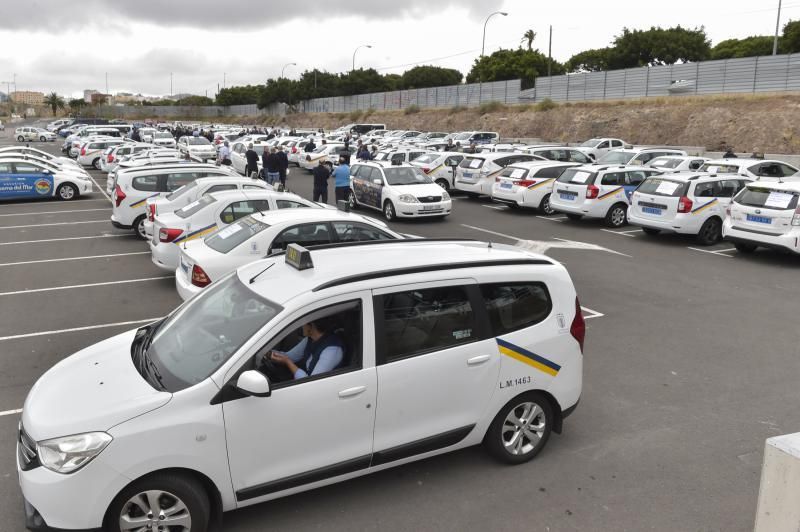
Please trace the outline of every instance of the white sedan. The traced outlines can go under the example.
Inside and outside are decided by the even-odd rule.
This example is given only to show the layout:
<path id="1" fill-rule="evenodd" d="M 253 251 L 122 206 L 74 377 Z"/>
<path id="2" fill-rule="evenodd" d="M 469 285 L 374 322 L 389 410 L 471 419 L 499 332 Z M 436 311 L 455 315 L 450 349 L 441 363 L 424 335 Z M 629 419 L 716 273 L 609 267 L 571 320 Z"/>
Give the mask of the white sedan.
<path id="1" fill-rule="evenodd" d="M 72 200 L 83 194 L 92 193 L 92 183 L 88 176 L 76 173 L 69 173 L 53 170 L 52 166 L 21 157 L 11 157 L 0 160 L 0 200 L 29 198 L 34 199 L 55 197 L 62 200 Z"/>
<path id="2" fill-rule="evenodd" d="M 623 149 L 633 147 L 621 139 L 613 138 L 593 138 L 586 141 L 576 148 L 581 151 L 593 160 L 597 160 L 608 152 L 613 149 Z"/>
<path id="3" fill-rule="evenodd" d="M 335 243 L 403 239 L 402 235 L 392 231 L 380 221 L 361 215 L 330 209 L 284 209 L 246 217 L 211 235 L 202 240 L 196 240 L 180 246 L 179 265 L 175 273 L 177 291 L 184 300 L 189 299 L 214 281 L 218 280 L 241 266 L 262 258 L 284 251 L 288 244 L 295 243 L 305 247 Z"/>
<path id="4" fill-rule="evenodd" d="M 175 271 L 178 266 L 179 246 L 187 242 L 204 237 L 235 222 L 244 217 L 257 213 L 286 208 L 321 208 L 320 205 L 304 199 L 297 195 L 269 190 L 231 190 L 206 195 L 176 211 L 158 214 L 154 219 L 150 247 L 153 263 L 160 268 L 169 271 Z"/>
<path id="5" fill-rule="evenodd" d="M 83 170 L 76 161 L 68 157 L 56 156 L 42 150 L 33 147 L 25 146 L 8 146 L 0 148 L 0 155 L 14 153 L 14 154 L 31 155 L 43 159 L 60 166 L 66 165 Z"/>

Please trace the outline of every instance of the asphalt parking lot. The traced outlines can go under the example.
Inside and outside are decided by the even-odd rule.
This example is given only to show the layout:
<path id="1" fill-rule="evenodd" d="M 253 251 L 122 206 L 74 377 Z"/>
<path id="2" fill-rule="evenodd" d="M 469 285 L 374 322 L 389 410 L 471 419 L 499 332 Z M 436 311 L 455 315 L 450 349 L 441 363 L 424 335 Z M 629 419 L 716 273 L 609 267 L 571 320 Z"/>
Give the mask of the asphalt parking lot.
<path id="1" fill-rule="evenodd" d="M 764 439 L 799 430 L 800 331 L 793 325 L 800 297 L 797 276 L 800 258 L 765 250 L 744 257 L 726 243 L 703 249 L 690 239 L 676 236 L 649 237 L 631 226 L 612 231 L 593 221 L 572 222 L 562 216 L 544 217 L 479 200 L 456 197 L 453 214 L 447 220 L 391 223 L 394 230 L 419 236 L 474 238 L 506 243 L 529 240 L 557 245 L 546 253 L 567 265 L 588 314 L 584 385 L 580 407 L 534 462 L 516 467 L 500 466 L 476 447 L 225 515 L 226 530 L 532 530 L 749 530 L 753 527 Z M 172 278 L 151 264 L 147 243 L 110 225 L 110 200 L 104 195 L 105 175 L 91 171 L 97 186 L 92 194 L 71 202 L 48 201 L 0 203 L 0 488 L 0 530 L 23 530 L 24 519 L 15 468 L 15 432 L 24 398 L 36 379 L 59 360 L 93 343 L 162 316 L 180 303 Z M 311 176 L 292 167 L 288 187 L 310 198 Z M 8 131 L 0 136 L 0 146 L 13 143 Z M 60 143 L 37 146 L 57 154 Z M 367 256 L 354 250 L 354 260 L 370 260 Z"/>

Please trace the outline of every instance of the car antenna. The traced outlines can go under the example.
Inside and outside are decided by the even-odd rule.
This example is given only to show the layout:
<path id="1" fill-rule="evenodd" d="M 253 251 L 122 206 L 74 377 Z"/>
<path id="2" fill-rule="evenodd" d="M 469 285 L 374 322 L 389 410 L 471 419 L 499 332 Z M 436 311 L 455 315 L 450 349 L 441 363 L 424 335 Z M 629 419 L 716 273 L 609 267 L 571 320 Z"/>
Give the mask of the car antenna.
<path id="1" fill-rule="evenodd" d="M 488 241 L 488 249 L 492 249 L 493 248 L 492 243 L 491 241 Z"/>
<path id="2" fill-rule="evenodd" d="M 272 262 L 265 268 L 261 271 L 255 275 L 249 280 L 249 284 L 253 284 L 256 279 L 261 275 L 274 266 L 275 262 Z"/>

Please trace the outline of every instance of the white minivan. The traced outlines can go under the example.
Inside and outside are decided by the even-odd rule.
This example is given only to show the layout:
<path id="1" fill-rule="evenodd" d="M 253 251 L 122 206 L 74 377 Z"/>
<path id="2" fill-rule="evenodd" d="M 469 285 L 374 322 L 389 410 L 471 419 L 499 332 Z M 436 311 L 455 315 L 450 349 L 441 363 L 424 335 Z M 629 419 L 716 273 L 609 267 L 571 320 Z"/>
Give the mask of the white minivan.
<path id="1" fill-rule="evenodd" d="M 771 248 L 800 254 L 800 185 L 800 181 L 782 182 L 769 182 L 759 181 L 750 183 L 734 198 L 728 209 L 728 215 L 723 226 L 724 239 L 733 243 L 738 251 L 744 253 L 752 253 L 759 247 Z"/>
<path id="2" fill-rule="evenodd" d="M 577 405 L 581 394 L 585 326 L 573 283 L 563 264 L 508 245 L 421 240 L 337 245 L 312 251 L 291 244 L 284 254 L 245 265 L 155 323 L 114 336 L 61 361 L 36 381 L 24 404 L 17 440 L 18 479 L 25 502 L 27 525 L 60 529 L 207 531 L 211 516 L 482 443 L 499 461 L 520 465 L 537 455 Z M 370 261 L 352 261 L 357 247 L 370 254 Z"/>

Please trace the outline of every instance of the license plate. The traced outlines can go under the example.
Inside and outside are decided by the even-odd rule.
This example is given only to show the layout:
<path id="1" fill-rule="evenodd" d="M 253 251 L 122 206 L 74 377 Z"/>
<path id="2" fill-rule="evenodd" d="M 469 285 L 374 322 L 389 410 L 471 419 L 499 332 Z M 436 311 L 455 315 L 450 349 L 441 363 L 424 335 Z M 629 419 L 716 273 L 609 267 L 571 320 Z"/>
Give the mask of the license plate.
<path id="1" fill-rule="evenodd" d="M 500 187 L 502 189 L 504 189 L 509 190 L 513 188 L 513 184 L 509 182 L 501 182 Z"/>
<path id="2" fill-rule="evenodd" d="M 747 217 L 747 221 L 765 224 L 771 224 L 772 219 L 769 217 L 759 216 L 747 214 L 746 219 Z"/>
<path id="3" fill-rule="evenodd" d="M 660 209 L 649 207 L 642 207 L 642 212 L 646 214 L 656 215 L 659 216 L 662 214 L 662 210 Z"/>
<path id="4" fill-rule="evenodd" d="M 422 211 L 432 211 L 440 209 L 441 208 L 437 205 L 423 205 L 422 207 Z"/>
<path id="5" fill-rule="evenodd" d="M 462 176 L 465 178 L 467 178 L 472 179 L 473 175 L 473 173 L 469 172 L 464 172 Z"/>
<path id="6" fill-rule="evenodd" d="M 566 194 L 564 193 L 559 193 L 559 197 L 564 200 L 569 201 L 574 201 L 577 196 L 577 195 Z"/>

